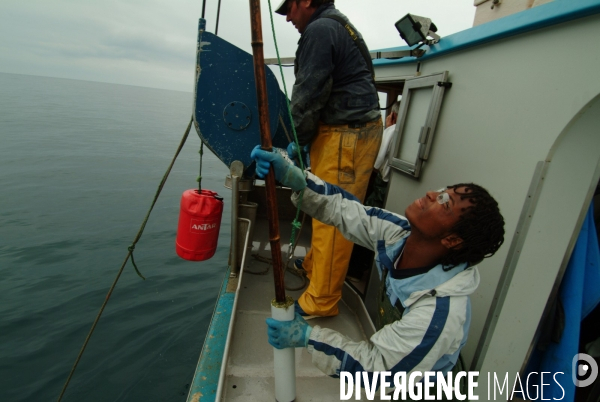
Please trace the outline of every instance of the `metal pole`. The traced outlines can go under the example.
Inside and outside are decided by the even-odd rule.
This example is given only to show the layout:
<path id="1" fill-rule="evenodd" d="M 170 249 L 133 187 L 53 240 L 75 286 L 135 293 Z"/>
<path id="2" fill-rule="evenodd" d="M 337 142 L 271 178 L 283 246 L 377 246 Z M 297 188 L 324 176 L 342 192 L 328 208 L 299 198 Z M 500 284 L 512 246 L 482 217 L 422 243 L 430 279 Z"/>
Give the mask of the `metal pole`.
<path id="1" fill-rule="evenodd" d="M 238 256 L 238 212 L 239 190 L 239 183 L 240 179 L 232 170 L 231 174 L 232 194 L 231 235 L 230 258 L 230 276 L 236 277 L 238 273 L 237 264 Z"/>
<path id="2" fill-rule="evenodd" d="M 205 16 L 206 0 L 203 0 L 201 16 L 202 20 L 203 18 L 204 20 Z"/>
<path id="3" fill-rule="evenodd" d="M 269 119 L 268 103 L 266 87 L 266 78 L 263 49 L 262 28 L 260 4 L 260 0 L 250 0 L 250 8 L 251 26 L 254 67 L 259 115 L 259 123 L 261 135 L 261 145 L 263 150 L 272 151 L 272 146 Z M 286 303 L 284 276 L 280 242 L 274 171 L 273 173 L 272 167 L 265 180 L 267 201 L 267 213 L 269 225 L 269 234 L 272 257 L 275 286 L 276 302 L 281 303 Z"/>
<path id="4" fill-rule="evenodd" d="M 237 277 L 239 273 L 238 266 L 238 227 L 239 205 L 239 185 L 244 169 L 243 162 L 235 160 L 230 164 L 230 173 L 232 193 L 232 199 L 231 206 L 232 210 L 231 221 L 231 237 L 230 260 L 230 277 Z"/>
<path id="5" fill-rule="evenodd" d="M 216 22 L 215 35 L 216 37 L 218 34 L 218 29 L 220 16 L 221 0 L 218 1 L 218 6 Z"/>
<path id="6" fill-rule="evenodd" d="M 202 183 L 202 168 L 203 148 L 203 142 L 201 138 L 200 137 L 201 144 L 199 152 L 200 158 L 199 171 L 199 175 L 197 180 L 198 182 L 198 190 L 200 194 L 202 190 L 201 181 Z"/>

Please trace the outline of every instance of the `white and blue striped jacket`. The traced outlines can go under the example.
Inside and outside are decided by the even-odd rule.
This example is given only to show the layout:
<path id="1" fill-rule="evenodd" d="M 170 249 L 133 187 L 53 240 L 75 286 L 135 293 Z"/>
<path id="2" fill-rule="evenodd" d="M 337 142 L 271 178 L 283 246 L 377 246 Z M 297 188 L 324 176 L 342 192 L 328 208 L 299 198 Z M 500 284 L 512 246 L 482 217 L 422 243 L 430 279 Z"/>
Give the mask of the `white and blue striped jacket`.
<path id="1" fill-rule="evenodd" d="M 308 350 L 312 355 L 313 363 L 326 374 L 336 377 L 342 372 L 374 371 L 409 372 L 441 371 L 445 374 L 455 365 L 460 351 L 466 342 L 470 323 L 470 304 L 469 295 L 477 288 L 480 279 L 478 269 L 462 264 L 444 272 L 440 264 L 426 273 L 403 279 L 395 279 L 387 275 L 386 284 L 387 294 L 393 306 L 399 298 L 405 309 L 402 319 L 387 325 L 374 334 L 368 341 L 356 342 L 333 330 L 315 326 L 310 336 Z M 364 206 L 354 196 L 335 186 L 323 181 L 307 171 L 307 187 L 303 196 L 302 209 L 314 218 L 324 223 L 337 227 L 345 237 L 354 242 L 375 251 L 377 267 L 381 278 L 383 269 L 392 270 L 410 233 L 410 225 L 405 217 L 381 209 Z M 292 201 L 297 202 L 300 194 L 293 194 Z"/>

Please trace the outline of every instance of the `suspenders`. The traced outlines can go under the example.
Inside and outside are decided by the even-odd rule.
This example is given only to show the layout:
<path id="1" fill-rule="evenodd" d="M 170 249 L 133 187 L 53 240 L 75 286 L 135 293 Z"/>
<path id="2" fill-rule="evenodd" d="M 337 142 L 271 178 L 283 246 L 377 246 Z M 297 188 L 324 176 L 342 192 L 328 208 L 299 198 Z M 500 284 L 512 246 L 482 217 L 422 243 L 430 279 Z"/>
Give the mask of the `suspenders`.
<path id="1" fill-rule="evenodd" d="M 339 22 L 346 30 L 358 48 L 360 52 L 365 60 L 367 66 L 371 72 L 373 83 L 375 85 L 375 75 L 372 60 L 369 52 L 364 42 L 360 40 L 360 39 L 350 24 L 341 17 L 337 15 L 327 15 L 320 18 L 327 18 L 332 19 Z"/>

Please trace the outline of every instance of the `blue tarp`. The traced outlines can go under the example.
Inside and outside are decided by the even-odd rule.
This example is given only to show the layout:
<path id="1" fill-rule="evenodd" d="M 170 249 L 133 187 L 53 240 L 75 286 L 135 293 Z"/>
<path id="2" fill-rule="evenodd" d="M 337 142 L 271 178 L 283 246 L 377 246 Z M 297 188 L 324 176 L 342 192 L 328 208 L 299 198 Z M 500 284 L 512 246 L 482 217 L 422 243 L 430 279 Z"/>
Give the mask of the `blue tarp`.
<path id="1" fill-rule="evenodd" d="M 559 343 L 551 342 L 544 352 L 538 350 L 534 351 L 528 365 L 527 374 L 534 372 L 551 372 L 553 377 L 555 373 L 563 372 L 555 377 L 558 383 L 548 374 L 544 379 L 544 398 L 552 400 L 573 401 L 575 394 L 575 386 L 572 379 L 573 371 L 573 358 L 579 351 L 580 326 L 582 320 L 600 303 L 600 261 L 598 239 L 594 221 L 593 202 L 588 211 L 562 281 L 558 296 L 565 313 L 565 325 Z M 536 391 L 529 382 L 530 397 L 534 399 Z"/>

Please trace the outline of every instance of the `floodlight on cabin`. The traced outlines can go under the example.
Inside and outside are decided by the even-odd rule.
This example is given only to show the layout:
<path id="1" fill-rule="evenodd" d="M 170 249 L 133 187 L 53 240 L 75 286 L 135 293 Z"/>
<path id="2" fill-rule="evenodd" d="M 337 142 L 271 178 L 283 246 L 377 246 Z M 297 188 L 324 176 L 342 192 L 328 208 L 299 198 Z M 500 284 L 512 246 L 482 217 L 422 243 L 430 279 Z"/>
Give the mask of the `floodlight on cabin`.
<path id="1" fill-rule="evenodd" d="M 412 46 L 418 43 L 430 45 L 439 42 L 440 38 L 435 32 L 437 32 L 437 28 L 433 22 L 429 18 L 417 16 L 412 14 L 408 14 L 395 23 L 395 26 L 403 40 L 410 46 Z M 432 39 L 428 39 L 429 36 Z"/>

